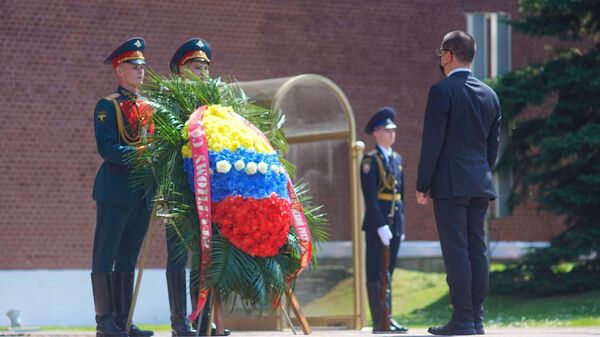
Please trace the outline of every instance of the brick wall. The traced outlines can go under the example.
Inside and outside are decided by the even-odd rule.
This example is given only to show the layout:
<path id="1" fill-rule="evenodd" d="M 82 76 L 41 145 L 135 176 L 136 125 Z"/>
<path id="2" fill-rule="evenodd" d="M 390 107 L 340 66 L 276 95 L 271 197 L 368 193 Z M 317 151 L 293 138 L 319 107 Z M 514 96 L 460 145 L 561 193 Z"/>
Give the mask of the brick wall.
<path id="1" fill-rule="evenodd" d="M 413 196 L 420 145 L 422 118 L 428 87 L 440 78 L 433 52 L 446 31 L 466 28 L 464 12 L 483 11 L 503 11 L 516 14 L 516 1 L 392 1 L 276 1 L 122 1 L 57 1 L 7 0 L 0 2 L 0 186 L 0 269 L 86 268 L 90 266 L 95 217 L 95 205 L 91 198 L 91 186 L 100 161 L 96 151 L 93 133 L 92 113 L 96 100 L 114 91 L 116 84 L 110 67 L 102 65 L 103 59 L 122 41 L 135 35 L 146 38 L 149 66 L 162 73 L 167 72 L 171 53 L 186 39 L 199 35 L 211 42 L 214 50 L 212 73 L 217 75 L 234 74 L 240 81 L 289 76 L 304 73 L 319 73 L 333 80 L 344 90 L 354 109 L 359 137 L 371 148 L 374 144 L 361 130 L 378 106 L 392 105 L 399 111 L 397 149 L 405 158 L 406 175 L 408 240 L 436 240 L 431 208 L 417 207 Z M 536 213 L 533 204 L 519 207 L 513 218 L 493 223 L 494 238 L 506 240 L 545 240 L 561 228 L 556 218 Z M 513 65 L 519 67 L 543 56 L 543 44 L 515 34 L 513 38 Z M 148 267 L 161 267 L 165 264 L 164 230 L 157 225 L 151 246 Z M 335 223 L 334 238 L 346 239 L 344 224 Z"/>

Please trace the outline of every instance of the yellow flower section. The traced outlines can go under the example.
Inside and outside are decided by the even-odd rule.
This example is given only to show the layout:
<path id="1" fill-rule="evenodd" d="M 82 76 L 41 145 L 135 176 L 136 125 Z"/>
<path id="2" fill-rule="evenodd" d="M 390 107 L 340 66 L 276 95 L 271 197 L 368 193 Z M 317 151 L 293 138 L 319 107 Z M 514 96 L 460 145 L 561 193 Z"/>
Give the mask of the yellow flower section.
<path id="1" fill-rule="evenodd" d="M 239 148 L 244 148 L 248 150 L 252 150 L 258 153 L 272 153 L 273 149 L 270 144 L 239 119 L 232 115 L 235 113 L 231 107 L 223 107 L 219 105 L 212 105 L 205 111 L 203 120 L 210 151 L 221 152 L 224 148 L 233 152 Z"/>
<path id="2" fill-rule="evenodd" d="M 192 154 L 189 141 L 189 123 L 189 119 L 185 122 L 184 127 L 181 131 L 181 134 L 184 139 L 188 140 L 182 147 L 181 151 L 183 158 L 192 158 Z"/>
<path id="3" fill-rule="evenodd" d="M 219 152 L 225 149 L 229 150 L 233 152 L 239 148 L 244 148 L 259 153 L 271 154 L 274 150 L 268 142 L 257 134 L 241 120 L 232 115 L 235 113 L 231 107 L 225 107 L 218 105 L 210 105 L 204 113 L 203 122 L 210 151 Z M 182 147 L 182 154 L 184 158 L 191 158 L 191 150 L 188 143 Z M 187 121 L 181 134 L 186 138 L 188 137 L 188 129 L 189 125 Z"/>
<path id="4" fill-rule="evenodd" d="M 188 141 L 184 146 L 183 144 L 181 151 L 183 158 L 192 158 L 192 154 L 191 149 Z"/>

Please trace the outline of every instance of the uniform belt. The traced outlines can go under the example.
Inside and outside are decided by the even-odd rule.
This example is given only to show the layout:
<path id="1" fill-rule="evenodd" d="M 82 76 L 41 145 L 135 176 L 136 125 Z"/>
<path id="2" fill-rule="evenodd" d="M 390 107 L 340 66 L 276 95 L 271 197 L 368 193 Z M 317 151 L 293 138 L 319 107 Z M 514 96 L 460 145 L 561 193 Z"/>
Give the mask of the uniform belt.
<path id="1" fill-rule="evenodd" d="M 396 195 L 389 193 L 378 193 L 377 198 L 378 200 L 389 201 L 393 201 L 391 200 L 397 201 L 401 200 L 401 195 L 400 193 L 394 194 Z"/>

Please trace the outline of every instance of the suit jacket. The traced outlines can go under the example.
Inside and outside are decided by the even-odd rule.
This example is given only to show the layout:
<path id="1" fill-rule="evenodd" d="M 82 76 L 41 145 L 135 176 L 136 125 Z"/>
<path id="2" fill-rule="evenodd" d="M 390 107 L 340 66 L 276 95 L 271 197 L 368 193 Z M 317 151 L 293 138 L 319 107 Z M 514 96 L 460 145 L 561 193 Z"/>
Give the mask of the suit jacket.
<path id="1" fill-rule="evenodd" d="M 116 95 L 101 99 L 97 104 L 94 113 L 94 124 L 96 141 L 98 153 L 104 160 L 95 178 L 92 195 L 94 200 L 110 204 L 122 206 L 134 206 L 144 199 L 149 205 L 152 194 L 140 189 L 131 188 L 129 179 L 131 172 L 126 160 L 131 153 L 135 151 L 133 147 L 124 142 L 119 135 L 117 120 L 117 112 L 124 115 L 122 111 L 117 111 L 111 98 L 115 97 L 118 103 L 133 98 L 133 94 L 120 86 Z M 122 116 L 127 131 L 131 132 L 126 117 Z"/>
<path id="2" fill-rule="evenodd" d="M 402 157 L 396 152 L 392 152 L 389 162 L 386 162 L 384 154 L 378 146 L 376 149 L 366 153 L 362 160 L 361 167 L 361 185 L 366 206 L 366 210 L 362 228 L 363 230 L 376 231 L 379 226 L 389 225 L 393 234 L 397 236 L 404 234 L 404 208 L 403 204 L 404 196 L 404 182 L 402 161 Z M 378 162 L 383 164 L 383 170 L 385 175 L 390 179 L 396 181 L 387 188 L 384 186 Z M 390 221 L 388 216 L 392 207 L 395 207 L 393 219 Z M 394 194 L 398 200 L 392 200 Z"/>
<path id="3" fill-rule="evenodd" d="M 491 88 L 474 77 L 468 71 L 459 71 L 432 86 L 429 91 L 427 106 L 425 112 L 420 163 L 418 168 L 417 191 L 427 193 L 433 198 L 468 197 L 480 197 L 495 199 L 496 193 L 493 185 L 492 172 L 495 165 L 498 148 L 501 111 L 497 96 Z"/>

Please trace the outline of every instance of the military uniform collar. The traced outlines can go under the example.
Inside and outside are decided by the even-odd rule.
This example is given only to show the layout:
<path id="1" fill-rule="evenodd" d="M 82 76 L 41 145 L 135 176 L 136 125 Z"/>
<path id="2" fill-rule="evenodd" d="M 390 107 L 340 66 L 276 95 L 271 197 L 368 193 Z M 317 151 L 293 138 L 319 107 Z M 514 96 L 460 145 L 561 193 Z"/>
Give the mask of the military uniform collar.
<path id="1" fill-rule="evenodd" d="M 130 91 L 119 85 L 117 91 L 117 93 L 130 99 L 135 99 L 139 98 L 139 96 Z"/>
<path id="2" fill-rule="evenodd" d="M 391 158 L 393 155 L 393 149 L 385 150 L 384 148 L 377 144 L 376 147 L 381 154 L 387 159 L 387 158 Z"/>

